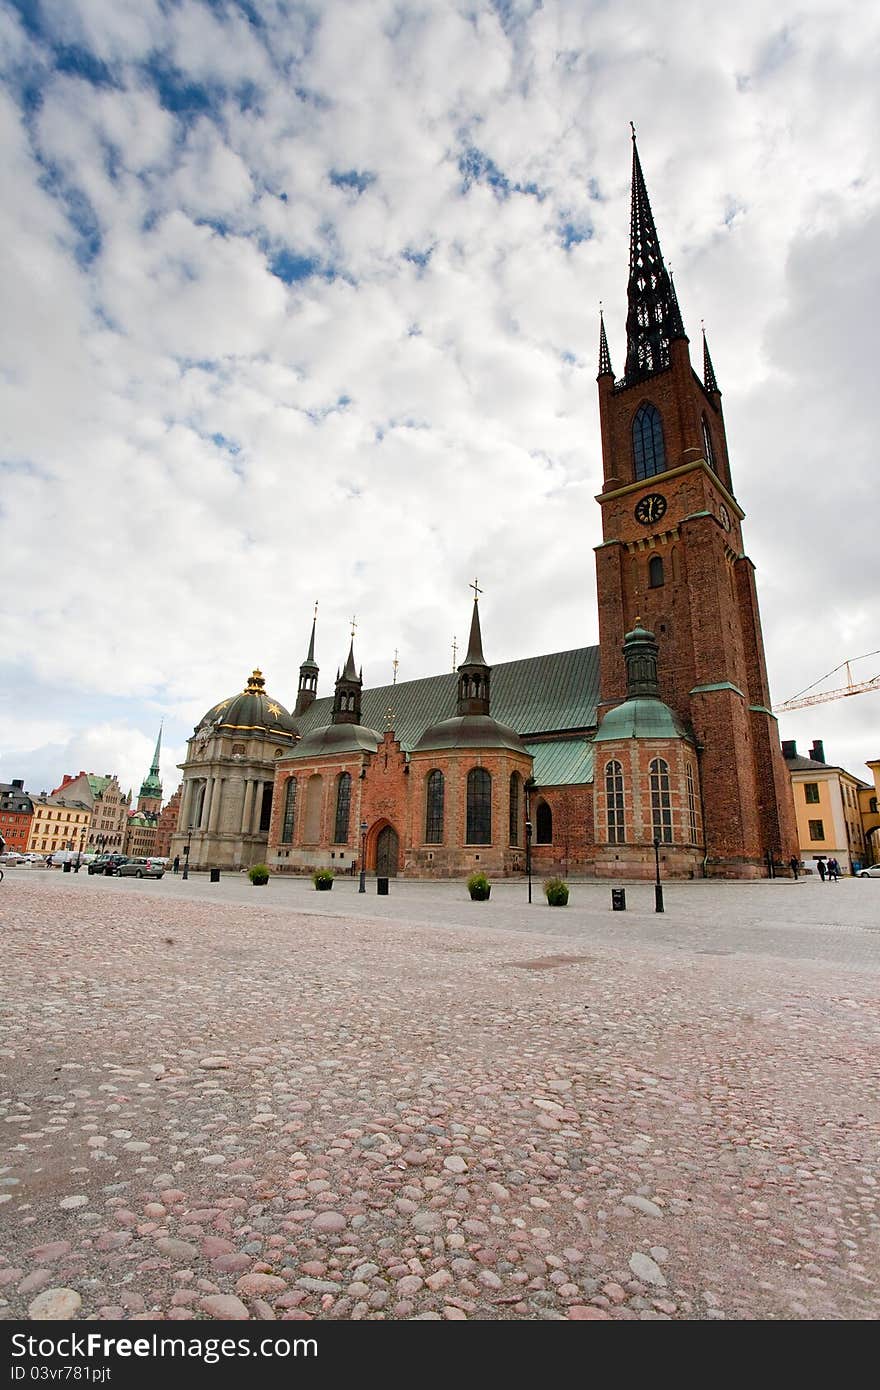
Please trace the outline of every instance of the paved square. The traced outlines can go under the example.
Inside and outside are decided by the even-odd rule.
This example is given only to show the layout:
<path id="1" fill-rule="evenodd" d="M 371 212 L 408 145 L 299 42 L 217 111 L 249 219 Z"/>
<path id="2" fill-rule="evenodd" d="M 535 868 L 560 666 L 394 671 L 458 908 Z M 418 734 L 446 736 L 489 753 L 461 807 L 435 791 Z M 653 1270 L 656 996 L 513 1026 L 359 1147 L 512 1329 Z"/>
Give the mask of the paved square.
<path id="1" fill-rule="evenodd" d="M 462 885 L 393 882 L 387 900 L 341 879 L 324 895 L 307 882 L 274 880 L 262 890 L 237 877 L 148 883 L 11 869 L 0 889 L 4 995 L 0 1031 L 0 1316 L 291 1318 L 874 1318 L 878 1317 L 878 997 L 880 982 L 880 881 L 667 885 L 667 914 L 654 915 L 651 885 L 628 887 L 629 912 L 611 914 L 609 885 L 575 884 L 567 910 L 526 905 L 524 883 L 495 884 L 489 904 L 471 904 Z"/>

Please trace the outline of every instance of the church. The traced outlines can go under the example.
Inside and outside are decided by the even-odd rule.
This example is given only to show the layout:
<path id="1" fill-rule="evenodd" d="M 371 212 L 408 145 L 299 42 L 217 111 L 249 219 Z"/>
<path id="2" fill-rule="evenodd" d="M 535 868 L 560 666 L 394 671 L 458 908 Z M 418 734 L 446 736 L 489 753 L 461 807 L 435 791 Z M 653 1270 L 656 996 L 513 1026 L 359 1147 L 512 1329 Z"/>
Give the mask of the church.
<path id="1" fill-rule="evenodd" d="M 603 465 L 601 544 L 595 549 L 600 645 L 491 665 L 485 653 L 476 579 L 467 652 L 456 672 L 365 690 L 352 642 L 331 696 L 318 698 L 314 622 L 293 712 L 267 694 L 261 671 L 255 670 L 242 690 L 208 710 L 187 745 L 179 823 L 170 849 L 196 867 L 242 868 L 264 860 L 273 872 L 307 873 L 317 868 L 417 877 L 459 877 L 478 869 L 497 877 L 524 873 L 528 847 L 533 871 L 612 878 L 653 877 L 657 853 L 666 877 L 760 878 L 798 853 L 793 806 L 768 688 L 754 567 L 745 553 L 719 391 L 704 334 L 701 377 L 694 371 L 674 285 L 664 264 L 634 137 L 625 373 L 616 378 L 601 314 L 597 376 Z"/>

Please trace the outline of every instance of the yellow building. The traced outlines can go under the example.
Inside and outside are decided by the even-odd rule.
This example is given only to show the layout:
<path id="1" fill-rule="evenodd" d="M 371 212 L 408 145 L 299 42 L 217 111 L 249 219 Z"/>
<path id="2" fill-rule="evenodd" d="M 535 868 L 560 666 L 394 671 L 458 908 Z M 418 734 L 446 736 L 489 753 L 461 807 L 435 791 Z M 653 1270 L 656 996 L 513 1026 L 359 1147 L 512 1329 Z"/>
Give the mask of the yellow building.
<path id="1" fill-rule="evenodd" d="M 867 766 L 873 775 L 873 785 L 860 787 L 859 796 L 862 824 L 866 848 L 866 864 L 870 864 L 880 862 L 880 807 L 880 759 L 876 760 L 867 760 Z"/>
<path id="2" fill-rule="evenodd" d="M 807 868 L 815 871 L 817 859 L 837 859 L 842 873 L 852 873 L 854 864 L 861 868 L 868 862 L 859 793 L 869 789 L 866 783 L 840 767 L 825 763 L 823 742 L 815 739 L 808 757 L 798 755 L 795 741 L 784 741 L 782 745 L 785 761 L 791 780 L 801 859 Z"/>
<path id="3" fill-rule="evenodd" d="M 85 850 L 91 818 L 91 809 L 81 801 L 58 793 L 50 795 L 31 796 L 34 808 L 28 843 L 28 851 L 47 855 L 56 850 Z"/>

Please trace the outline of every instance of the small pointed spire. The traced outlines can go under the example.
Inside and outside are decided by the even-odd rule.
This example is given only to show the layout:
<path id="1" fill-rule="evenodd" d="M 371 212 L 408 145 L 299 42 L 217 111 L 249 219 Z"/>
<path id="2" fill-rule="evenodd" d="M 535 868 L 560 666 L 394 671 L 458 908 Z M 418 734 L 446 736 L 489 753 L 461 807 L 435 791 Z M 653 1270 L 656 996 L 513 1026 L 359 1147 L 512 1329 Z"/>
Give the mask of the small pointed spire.
<path id="1" fill-rule="evenodd" d="M 316 600 L 314 606 L 313 622 L 311 632 L 307 656 L 305 664 L 311 665 L 315 664 L 315 642 L 316 622 L 318 607 L 318 601 Z"/>
<path id="2" fill-rule="evenodd" d="M 604 323 L 603 309 L 600 301 L 600 330 L 599 353 L 599 366 L 598 377 L 609 375 L 613 377 L 614 373 L 612 368 Z"/>
<path id="3" fill-rule="evenodd" d="M 630 261 L 628 294 L 626 380 L 634 381 L 667 368 L 670 364 L 670 342 L 685 335 L 675 292 L 664 264 L 636 144 L 635 129 L 631 121 L 633 146 L 631 209 Z"/>
<path id="4" fill-rule="evenodd" d="M 703 338 L 703 370 L 704 384 L 707 391 L 720 394 L 716 379 L 712 362 L 709 352 L 704 326 L 701 321 L 702 334 Z"/>
<path id="5" fill-rule="evenodd" d="M 160 728 L 157 739 L 153 760 L 150 769 L 150 773 L 158 774 L 159 770 L 160 753 L 162 736 L 164 721 L 160 722 Z"/>
<path id="6" fill-rule="evenodd" d="M 349 653 L 341 678 L 343 680 L 357 681 L 358 677 L 353 650 L 353 636 L 352 636 Z"/>
<path id="7" fill-rule="evenodd" d="M 480 592 L 476 578 L 471 586 L 475 592 L 468 648 L 463 665 L 486 665 L 485 658 L 483 654 L 478 604 L 478 598 Z"/>

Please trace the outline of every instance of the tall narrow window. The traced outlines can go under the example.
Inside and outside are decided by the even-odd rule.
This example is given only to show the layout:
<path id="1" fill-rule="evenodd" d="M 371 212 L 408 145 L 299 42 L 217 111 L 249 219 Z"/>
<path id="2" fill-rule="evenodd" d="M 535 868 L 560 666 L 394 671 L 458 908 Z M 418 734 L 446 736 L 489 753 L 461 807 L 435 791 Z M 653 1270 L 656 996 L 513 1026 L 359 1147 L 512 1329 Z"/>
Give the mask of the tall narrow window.
<path id="1" fill-rule="evenodd" d="M 688 810 L 689 824 L 691 843 L 695 845 L 698 843 L 696 797 L 694 774 L 691 764 L 687 764 L 686 773 Z"/>
<path id="2" fill-rule="evenodd" d="M 664 585 L 664 569 L 662 556 L 657 555 L 653 555 L 649 562 L 649 587 L 654 588 L 660 587 Z"/>
<path id="3" fill-rule="evenodd" d="M 551 808 L 544 800 L 538 804 L 536 815 L 536 844 L 551 844 L 553 840 L 553 821 Z"/>
<path id="4" fill-rule="evenodd" d="M 703 439 L 704 457 L 710 468 L 715 469 L 715 461 L 711 435 L 707 419 L 704 413 L 702 417 L 702 433 Z"/>
<path id="5" fill-rule="evenodd" d="M 349 773 L 343 771 L 337 779 L 337 792 L 334 843 L 348 843 L 351 791 L 351 777 Z"/>
<path id="6" fill-rule="evenodd" d="M 607 841 L 612 844 L 621 844 L 625 842 L 624 797 L 623 769 L 619 760 L 612 760 L 605 766 L 605 786 L 607 821 Z"/>
<path id="7" fill-rule="evenodd" d="M 470 844 L 491 844 L 491 776 L 484 768 L 474 768 L 468 773 L 467 786 L 467 828 L 466 841 Z"/>
<path id="8" fill-rule="evenodd" d="M 303 831 L 303 842 L 307 844 L 318 844 L 321 839 L 321 834 L 323 787 L 322 779 L 320 774 L 315 773 L 309 778 L 306 793 L 306 800 L 305 823 Z"/>
<path id="9" fill-rule="evenodd" d="M 509 803 L 509 845 L 514 846 L 520 845 L 520 791 L 521 779 L 519 773 L 513 772 L 510 778 Z"/>
<path id="10" fill-rule="evenodd" d="M 291 843 L 293 838 L 297 783 L 295 778 L 291 777 L 286 783 L 281 836 L 281 843 Z"/>
<path id="11" fill-rule="evenodd" d="M 650 762 L 650 780 L 653 838 L 663 843 L 672 843 L 672 819 L 669 768 L 668 762 L 658 757 Z"/>
<path id="12" fill-rule="evenodd" d="M 644 480 L 664 471 L 666 467 L 664 441 L 661 417 L 656 408 L 646 401 L 639 408 L 635 416 L 632 429 L 634 467 L 636 480 Z"/>
<path id="13" fill-rule="evenodd" d="M 426 808 L 425 839 L 427 843 L 440 844 L 443 840 L 444 802 L 444 777 L 442 772 L 436 769 L 430 772 L 426 780 Z"/>

